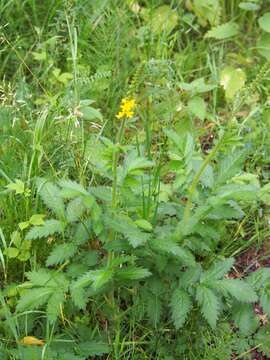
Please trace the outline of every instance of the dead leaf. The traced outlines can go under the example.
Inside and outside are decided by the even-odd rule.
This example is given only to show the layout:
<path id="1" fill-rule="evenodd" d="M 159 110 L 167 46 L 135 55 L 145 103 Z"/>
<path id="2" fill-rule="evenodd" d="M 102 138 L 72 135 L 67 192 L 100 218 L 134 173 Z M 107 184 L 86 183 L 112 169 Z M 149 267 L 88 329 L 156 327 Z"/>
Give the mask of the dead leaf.
<path id="1" fill-rule="evenodd" d="M 36 337 L 31 336 L 28 336 L 24 337 L 21 341 L 20 339 L 20 344 L 25 345 L 33 345 L 42 346 L 44 345 L 44 341 L 36 338 Z"/>

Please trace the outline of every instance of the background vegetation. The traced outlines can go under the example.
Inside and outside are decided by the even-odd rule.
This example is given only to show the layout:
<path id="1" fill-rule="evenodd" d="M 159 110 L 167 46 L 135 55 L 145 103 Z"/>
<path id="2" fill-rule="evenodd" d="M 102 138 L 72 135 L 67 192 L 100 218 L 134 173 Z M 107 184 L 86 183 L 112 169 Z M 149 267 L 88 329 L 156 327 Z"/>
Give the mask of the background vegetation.
<path id="1" fill-rule="evenodd" d="M 266 0 L 171 0 L 105 0 L 41 1 L 0 0 L 1 21 L 0 32 L 0 266 L 0 359 L 49 360 L 123 359 L 199 359 L 270 359 L 269 323 L 270 309 L 269 229 L 270 179 L 270 113 L 269 90 L 270 50 L 270 2 Z"/>

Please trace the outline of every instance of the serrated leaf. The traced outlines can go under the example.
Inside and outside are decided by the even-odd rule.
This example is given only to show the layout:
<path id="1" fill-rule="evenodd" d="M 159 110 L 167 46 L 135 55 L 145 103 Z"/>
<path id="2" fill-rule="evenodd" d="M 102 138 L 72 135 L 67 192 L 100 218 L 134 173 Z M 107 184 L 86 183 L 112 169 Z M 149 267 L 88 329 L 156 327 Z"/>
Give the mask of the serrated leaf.
<path id="1" fill-rule="evenodd" d="M 246 202 L 257 200 L 257 194 L 259 189 L 257 186 L 251 185 L 228 184 L 228 185 L 221 186 L 218 190 L 215 197 L 225 200 L 247 201 Z"/>
<path id="2" fill-rule="evenodd" d="M 219 40 L 227 39 L 236 35 L 239 33 L 239 25 L 233 22 L 229 22 L 221 25 L 219 25 L 213 28 L 206 33 L 205 38 L 213 38 Z"/>
<path id="3" fill-rule="evenodd" d="M 200 278 L 200 276 L 202 272 L 201 266 L 200 265 L 196 266 L 196 267 L 188 269 L 185 271 L 180 273 L 179 280 L 179 286 L 180 286 L 185 289 L 190 288 L 193 284 L 197 283 Z"/>
<path id="4" fill-rule="evenodd" d="M 192 304 L 191 299 L 189 295 L 186 291 L 179 289 L 177 289 L 173 292 L 170 307 L 171 305 L 172 318 L 176 329 L 180 329 L 182 327 L 186 320 L 192 307 Z"/>
<path id="5" fill-rule="evenodd" d="M 62 197 L 71 199 L 78 196 L 86 196 L 90 195 L 88 191 L 80 184 L 74 181 L 67 179 L 63 179 L 59 181 L 59 186 L 60 184 L 61 189 L 60 193 Z"/>
<path id="6" fill-rule="evenodd" d="M 147 221 L 148 220 L 143 219 L 139 219 L 135 221 L 135 224 L 140 228 L 146 231 L 151 232 L 153 229 L 152 224 Z"/>
<path id="7" fill-rule="evenodd" d="M 212 211 L 208 213 L 207 218 L 212 219 L 210 220 L 230 219 L 242 219 L 245 214 L 243 210 L 241 208 L 236 202 L 232 201 L 228 201 L 226 204 L 216 205 L 218 204 L 215 205 L 213 210 Z"/>
<path id="8" fill-rule="evenodd" d="M 55 290 L 49 299 L 47 305 L 47 314 L 48 320 L 52 323 L 56 321 L 58 316 L 59 316 L 61 310 L 61 306 L 65 301 L 65 294 L 61 289 L 59 290 Z"/>
<path id="9" fill-rule="evenodd" d="M 250 273 L 246 280 L 254 289 L 259 290 L 266 287 L 270 282 L 270 268 L 262 268 Z"/>
<path id="10" fill-rule="evenodd" d="M 268 325 L 261 327 L 258 331 L 254 336 L 254 342 L 257 347 L 258 345 L 258 351 L 263 354 L 266 358 L 266 359 L 270 357 L 270 326 L 268 323 Z"/>
<path id="11" fill-rule="evenodd" d="M 71 287 L 70 292 L 71 290 L 71 296 L 72 300 L 76 307 L 77 307 L 80 309 L 85 309 L 88 299 L 86 295 L 86 291 L 82 288 L 77 286 L 72 286 L 76 283 L 74 282 Z"/>
<path id="12" fill-rule="evenodd" d="M 200 306 L 202 313 L 204 317 L 212 328 L 215 328 L 217 322 L 219 310 L 219 306 L 217 297 L 214 292 L 210 289 L 204 286 L 198 286 L 196 292 L 196 299 Z"/>
<path id="13" fill-rule="evenodd" d="M 224 89 L 225 91 L 225 97 L 230 100 L 233 99 L 236 94 L 244 87 L 246 80 L 246 76 L 245 72 L 241 69 L 239 68 L 227 67 L 222 70 L 221 74 L 220 83 Z"/>
<path id="14" fill-rule="evenodd" d="M 37 271 L 26 272 L 26 276 L 29 281 L 30 281 L 32 285 L 37 286 L 43 286 L 47 284 L 48 284 L 52 277 L 52 273 L 48 270 L 44 269 L 40 269 Z"/>
<path id="15" fill-rule="evenodd" d="M 246 282 L 242 280 L 238 279 L 222 279 L 224 280 L 219 280 L 215 282 L 216 283 L 212 285 L 215 287 L 226 293 L 228 293 L 232 296 L 237 300 L 241 302 L 251 303 L 256 302 L 258 298 L 255 292 L 251 286 Z"/>
<path id="16" fill-rule="evenodd" d="M 72 286 L 75 291 L 76 289 L 77 288 L 83 288 L 91 284 L 94 289 L 96 290 L 100 288 L 110 282 L 113 276 L 113 270 L 111 269 L 99 269 L 101 270 L 96 270 L 90 271 L 85 274 L 78 279 L 78 280 L 74 282 Z"/>
<path id="17" fill-rule="evenodd" d="M 43 225 L 39 226 L 35 226 L 30 229 L 26 236 L 26 240 L 33 240 L 45 237 L 47 237 L 56 233 L 60 233 L 59 234 L 63 232 L 65 226 L 63 222 L 53 219 L 49 220 L 46 220 Z"/>
<path id="18" fill-rule="evenodd" d="M 201 282 L 205 282 L 213 280 L 217 280 L 221 278 L 226 274 L 229 272 L 233 265 L 234 261 L 234 259 L 233 258 L 229 258 L 227 259 L 215 262 L 208 270 L 204 272 L 201 278 Z"/>
<path id="19" fill-rule="evenodd" d="M 149 238 L 150 234 L 147 233 L 140 230 L 136 224 L 127 216 L 123 215 L 120 215 L 114 218 L 107 217 L 105 220 L 108 227 L 121 234 L 127 239 L 131 246 L 135 248 L 142 245 L 146 243 Z"/>
<path id="20" fill-rule="evenodd" d="M 180 259 L 183 263 L 184 265 L 192 267 L 196 265 L 195 259 L 192 253 L 186 248 L 182 247 L 172 240 L 168 239 L 155 239 L 151 241 L 151 244 L 155 250 L 162 252 L 173 255 Z"/>
<path id="21" fill-rule="evenodd" d="M 227 180 L 232 178 L 234 176 L 239 173 L 242 168 L 244 162 L 247 155 L 247 154 L 246 150 L 241 150 L 237 151 L 234 151 L 227 155 L 219 162 L 217 174 L 215 183 L 217 184 L 221 184 L 226 183 Z"/>
<path id="22" fill-rule="evenodd" d="M 38 308 L 46 303 L 52 294 L 53 294 L 54 290 L 55 289 L 47 287 L 43 288 L 41 287 L 39 288 L 31 289 L 27 290 L 25 294 L 22 295 L 17 304 L 17 311 L 21 311 L 22 312 L 28 310 L 33 310 Z"/>
<path id="23" fill-rule="evenodd" d="M 115 275 L 116 279 L 123 280 L 139 280 L 150 276 L 152 274 L 151 273 L 148 269 L 132 266 L 128 266 L 126 267 L 122 267 L 121 269 L 117 270 Z"/>
<path id="24" fill-rule="evenodd" d="M 268 316 L 270 319 L 270 290 L 268 288 L 261 290 L 260 299 L 260 305 L 262 306 L 263 310 Z"/>
<path id="25" fill-rule="evenodd" d="M 204 120 L 206 116 L 206 112 L 207 106 L 202 97 L 196 96 L 189 100 L 188 104 L 188 108 L 190 112 L 201 120 L 203 121 Z"/>
<path id="26" fill-rule="evenodd" d="M 58 245 L 53 249 L 46 262 L 46 266 L 50 266 L 57 265 L 61 264 L 70 258 L 74 256 L 77 251 L 77 245 L 73 243 L 64 243 L 66 244 L 62 244 Z"/>
<path id="27" fill-rule="evenodd" d="M 80 218 L 83 214 L 85 210 L 85 207 L 83 202 L 81 198 L 77 197 L 79 198 L 75 198 L 70 201 L 67 206 L 66 213 L 67 220 L 70 222 L 74 222 L 80 219 Z"/>
<path id="28" fill-rule="evenodd" d="M 261 29 L 269 33 L 270 33 L 270 12 L 266 13 L 264 15 L 259 18 L 258 22 Z"/>
<path id="29" fill-rule="evenodd" d="M 93 341 L 89 341 L 82 343 L 81 342 L 78 346 L 79 352 L 86 357 L 93 356 L 100 356 L 104 354 L 109 353 L 110 349 L 108 344 L 91 340 Z"/>
<path id="30" fill-rule="evenodd" d="M 44 179 L 40 178 L 37 181 L 38 188 L 38 192 L 46 206 L 50 209 L 58 216 L 61 218 L 65 218 L 65 206 L 63 200 L 60 195 L 60 191 L 59 187 L 52 183 Z"/>
<path id="31" fill-rule="evenodd" d="M 235 307 L 233 314 L 233 319 L 238 328 L 243 335 L 249 335 L 251 334 L 255 331 L 259 324 L 259 320 L 260 319 L 256 318 L 255 313 L 251 304 L 236 304 Z"/>

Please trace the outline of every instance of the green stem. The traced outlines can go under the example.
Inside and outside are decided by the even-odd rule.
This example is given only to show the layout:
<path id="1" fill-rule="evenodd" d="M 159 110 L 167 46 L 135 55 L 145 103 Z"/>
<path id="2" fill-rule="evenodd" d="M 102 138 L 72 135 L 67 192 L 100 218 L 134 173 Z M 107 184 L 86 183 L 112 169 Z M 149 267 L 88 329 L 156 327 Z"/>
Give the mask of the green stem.
<path id="1" fill-rule="evenodd" d="M 117 208 L 117 179 L 118 181 L 117 174 L 117 169 L 119 157 L 119 151 L 115 149 L 114 154 L 113 152 L 112 167 L 113 176 L 112 189 L 112 200 L 111 204 L 113 210 Z M 123 119 L 119 130 L 117 134 L 116 139 L 115 145 L 116 145 L 120 146 L 123 135 L 125 123 L 125 119 Z M 114 255 L 112 251 L 111 250 L 108 254 L 108 260 L 107 265 L 110 266 L 112 260 L 114 256 Z M 113 240 L 115 232 L 111 231 L 109 235 L 109 239 L 110 243 Z"/>
<path id="2" fill-rule="evenodd" d="M 112 194 L 112 207 L 114 210 L 117 206 L 117 169 L 119 157 L 119 151 L 118 149 L 114 151 L 113 156 L 112 169 L 113 175 Z M 121 142 L 124 130 L 125 120 L 124 118 L 121 123 L 121 124 L 120 128 L 116 137 L 116 146 L 118 146 L 122 143 Z"/>
<path id="3" fill-rule="evenodd" d="M 184 223 L 186 224 L 190 218 L 190 214 L 192 206 L 192 202 L 193 198 L 195 192 L 201 176 L 205 170 L 207 166 L 216 154 L 223 142 L 224 138 L 224 134 L 223 134 L 213 149 L 208 155 L 203 162 L 200 168 L 194 177 L 188 192 L 189 192 L 188 200 L 187 201 L 184 212 Z"/>

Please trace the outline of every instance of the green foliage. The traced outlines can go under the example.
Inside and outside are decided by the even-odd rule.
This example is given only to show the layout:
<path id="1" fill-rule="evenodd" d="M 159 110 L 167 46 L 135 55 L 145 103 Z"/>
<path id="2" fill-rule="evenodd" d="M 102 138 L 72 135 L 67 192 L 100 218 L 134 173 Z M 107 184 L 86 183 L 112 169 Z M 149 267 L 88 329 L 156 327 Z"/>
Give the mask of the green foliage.
<path id="1" fill-rule="evenodd" d="M 267 81 L 270 55 L 269 26 L 269 5 L 267 1 L 236 1 L 202 0 L 174 1 L 72 1 L 67 5 L 59 0 L 53 2 L 32 0 L 25 2 L 13 1 L 0 3 L 3 26 L 1 30 L 0 103 L 0 284 L 0 359 L 84 360 L 90 358 L 135 359 L 252 359 L 253 349 L 269 357 L 269 326 L 261 325 L 270 314 L 270 271 L 263 267 L 265 248 L 262 244 L 268 238 L 270 193 L 269 177 L 269 85 Z M 126 118 L 118 119 L 119 107 L 130 101 L 136 103 Z M 247 264 L 238 255 L 246 249 L 256 250 L 256 259 Z M 44 346 L 23 345 L 22 338 L 34 335 Z"/>
<path id="2" fill-rule="evenodd" d="M 192 306 L 192 303 L 189 294 L 183 290 L 177 289 L 172 293 L 171 305 L 172 317 L 174 324 L 176 328 L 177 329 L 181 328 L 185 322 L 188 316 Z"/>

